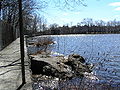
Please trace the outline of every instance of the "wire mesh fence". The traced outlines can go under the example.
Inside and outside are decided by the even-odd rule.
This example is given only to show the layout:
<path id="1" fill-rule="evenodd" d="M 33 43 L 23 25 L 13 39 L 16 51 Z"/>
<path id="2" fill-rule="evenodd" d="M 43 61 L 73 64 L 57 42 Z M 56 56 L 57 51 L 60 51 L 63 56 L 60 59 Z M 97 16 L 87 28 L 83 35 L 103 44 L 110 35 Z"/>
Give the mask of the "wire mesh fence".
<path id="1" fill-rule="evenodd" d="M 4 21 L 0 20 L 0 50 L 7 46 L 8 45 L 18 37 L 18 32 L 15 32 L 15 28 L 14 30 L 13 27 L 9 24 L 6 22 L 2 22 Z"/>

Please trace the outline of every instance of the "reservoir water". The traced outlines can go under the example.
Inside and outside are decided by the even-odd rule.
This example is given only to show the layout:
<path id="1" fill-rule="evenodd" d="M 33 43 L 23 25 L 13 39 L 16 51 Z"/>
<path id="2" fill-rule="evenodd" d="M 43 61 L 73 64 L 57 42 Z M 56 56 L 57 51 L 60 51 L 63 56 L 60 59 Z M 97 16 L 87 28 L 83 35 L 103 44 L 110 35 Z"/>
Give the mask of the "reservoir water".
<path id="1" fill-rule="evenodd" d="M 52 38 L 55 43 L 55 44 L 51 46 L 50 50 L 58 55 L 58 54 L 67 56 L 71 54 L 75 53 L 79 54 L 85 58 L 87 63 L 92 63 L 94 66 L 93 70 L 92 75 L 97 77 L 97 79 L 93 78 L 93 80 L 91 79 L 92 82 L 99 83 L 108 84 L 113 87 L 117 87 L 119 88 L 113 90 L 119 90 L 120 88 L 120 34 L 81 34 L 79 35 L 56 35 L 50 36 L 48 37 Z M 109 89 L 104 89 L 107 90 Z"/>
<path id="2" fill-rule="evenodd" d="M 86 62 L 93 63 L 95 65 L 93 71 L 94 74 L 100 79 L 101 79 L 101 82 L 108 82 L 116 84 L 120 84 L 120 34 L 93 34 L 95 35 L 87 34 L 89 35 L 83 34 L 85 35 L 66 35 L 56 36 L 52 36 L 54 40 L 55 42 L 56 40 L 56 44 L 54 44 L 54 46 L 52 50 L 55 52 L 62 54 L 66 56 L 71 54 L 74 53 L 80 54 L 82 56 L 86 59 Z"/>

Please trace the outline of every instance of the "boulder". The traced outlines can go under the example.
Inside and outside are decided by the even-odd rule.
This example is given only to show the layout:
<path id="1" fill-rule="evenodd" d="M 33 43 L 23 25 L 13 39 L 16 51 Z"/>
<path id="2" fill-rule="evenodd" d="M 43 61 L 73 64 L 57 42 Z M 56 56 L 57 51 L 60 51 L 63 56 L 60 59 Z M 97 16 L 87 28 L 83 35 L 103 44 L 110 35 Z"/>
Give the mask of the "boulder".
<path id="1" fill-rule="evenodd" d="M 85 63 L 85 59 L 81 56 L 77 54 L 73 54 L 68 56 L 68 61 L 75 61 L 73 60 L 77 61 L 75 60 L 82 62 L 80 63 Z"/>
<path id="2" fill-rule="evenodd" d="M 72 70 L 70 66 L 64 64 L 64 63 L 58 61 L 62 61 L 60 59 L 62 58 L 58 57 L 49 57 L 45 58 L 40 55 L 41 56 L 35 55 L 37 56 L 33 55 L 30 55 L 32 56 L 31 61 L 31 66 L 32 74 L 35 75 L 40 74 L 54 77 L 61 78 L 61 79 L 70 78 L 73 76 Z"/>
<path id="3" fill-rule="evenodd" d="M 46 65 L 43 67 L 43 71 L 44 75 L 56 77 L 59 77 L 59 71 L 53 67 L 49 64 L 50 65 Z"/>
<path id="4" fill-rule="evenodd" d="M 85 63 L 85 59 L 81 56 L 77 54 L 71 54 L 73 55 L 69 55 L 68 60 L 64 60 L 64 58 L 62 57 L 43 57 L 40 55 L 33 55 L 29 56 L 33 58 L 31 58 L 31 66 L 32 74 L 40 74 L 48 76 L 56 77 L 62 79 L 71 79 L 73 77 L 83 77 L 85 72 L 91 73 L 90 72 L 92 71 L 90 67 L 90 65 Z"/>
<path id="5" fill-rule="evenodd" d="M 73 72 L 74 70 L 74 76 L 83 76 L 85 72 L 91 73 L 89 72 L 93 71 L 89 68 L 90 65 L 89 64 L 85 64 L 85 59 L 81 56 L 77 54 L 73 54 L 68 56 L 68 61 L 64 63 L 67 64 L 65 65 L 71 66 L 72 70 Z"/>

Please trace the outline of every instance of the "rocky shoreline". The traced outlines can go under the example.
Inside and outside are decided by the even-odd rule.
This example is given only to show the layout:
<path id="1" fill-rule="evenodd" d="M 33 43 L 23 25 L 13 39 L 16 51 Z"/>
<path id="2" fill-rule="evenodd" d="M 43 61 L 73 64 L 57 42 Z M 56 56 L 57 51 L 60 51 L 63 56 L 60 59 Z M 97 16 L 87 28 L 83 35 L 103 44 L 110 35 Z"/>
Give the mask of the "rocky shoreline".
<path id="1" fill-rule="evenodd" d="M 86 60 L 80 55 L 73 53 L 75 54 L 70 54 L 69 56 L 65 56 L 56 52 L 51 51 L 50 47 L 54 46 L 55 42 L 54 44 L 53 42 L 49 44 L 49 42 L 47 43 L 46 41 L 53 40 L 53 39 L 43 38 L 39 37 L 40 38 L 39 41 L 37 36 L 37 38 L 30 39 L 30 45 L 28 41 L 28 52 L 31 64 L 31 74 L 33 83 L 33 87 L 32 85 L 33 90 L 74 90 L 103 90 L 101 89 L 108 90 L 119 90 L 120 87 L 119 84 L 114 83 L 107 81 L 103 78 L 96 74 L 95 67 L 96 69 L 96 64 L 93 69 L 92 67 L 94 66 L 92 64 L 88 64 Z M 42 40 L 42 43 L 38 43 L 41 42 Z M 45 41 L 45 44 L 44 42 Z"/>
<path id="2" fill-rule="evenodd" d="M 81 56 L 77 54 L 72 54 L 68 56 L 68 58 L 63 57 L 65 56 L 51 56 L 50 54 L 46 54 L 44 51 L 44 53 L 36 55 L 29 55 L 29 56 L 31 63 L 30 70 L 31 68 L 32 74 L 32 80 L 35 82 L 38 82 L 37 86 L 39 85 L 42 89 L 43 87 L 50 88 L 54 88 L 54 89 L 62 86 L 69 80 L 73 81 L 73 79 L 77 77 L 77 79 L 82 79 L 78 81 L 80 85 L 80 81 L 82 81 L 83 76 L 84 78 L 84 73 L 91 73 L 92 71 L 93 66 L 90 64 L 86 63 L 85 59 Z M 34 85 L 33 86 L 37 85 L 34 82 Z M 60 82 L 64 82 L 64 84 L 62 83 Z"/>
<path id="3" fill-rule="evenodd" d="M 58 88 L 59 84 L 60 86 L 63 85 L 59 83 L 64 82 L 65 82 L 69 80 L 74 81 L 73 79 L 76 78 L 81 80 L 78 81 L 81 81 L 84 76 L 85 73 L 91 73 L 92 71 L 93 66 L 92 64 L 88 64 L 82 56 L 74 53 L 74 54 L 69 55 L 66 59 L 66 57 L 62 55 L 57 55 L 56 57 L 53 52 L 47 51 L 47 47 L 52 43 L 54 44 L 52 40 L 53 39 L 45 38 L 39 38 L 31 44 L 32 43 L 28 42 L 28 46 L 31 45 L 34 47 L 41 48 L 41 47 L 46 48 L 35 52 L 34 54 L 32 51 L 32 54 L 28 53 L 29 55 L 28 54 L 30 61 L 30 66 L 32 79 L 34 82 L 38 82 L 39 82 L 40 86 L 48 87 L 53 88 Z M 34 86 L 37 84 L 34 83 L 33 87 Z M 45 83 L 48 82 L 50 83 Z M 37 85 L 38 86 L 38 83 Z"/>
<path id="4" fill-rule="evenodd" d="M 92 67 L 94 67 L 90 65 L 92 64 L 88 64 L 84 61 L 86 60 L 81 56 L 77 54 L 72 54 L 68 56 L 68 59 L 65 59 L 63 56 L 59 57 L 61 56 L 57 57 L 53 57 L 46 55 L 47 56 L 40 54 L 42 55 L 30 55 L 31 65 L 32 74 L 34 75 L 38 75 L 40 74 L 52 77 L 54 77 L 64 80 L 69 79 L 73 77 L 83 77 L 85 72 L 89 72 L 88 73 L 92 72 Z"/>

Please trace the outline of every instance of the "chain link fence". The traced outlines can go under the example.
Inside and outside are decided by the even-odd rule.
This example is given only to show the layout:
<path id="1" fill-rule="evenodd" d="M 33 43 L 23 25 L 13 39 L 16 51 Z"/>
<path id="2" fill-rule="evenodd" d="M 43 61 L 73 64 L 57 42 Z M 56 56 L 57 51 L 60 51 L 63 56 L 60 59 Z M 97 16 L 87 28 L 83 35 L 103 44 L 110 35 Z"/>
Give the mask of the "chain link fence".
<path id="1" fill-rule="evenodd" d="M 0 21 L 0 50 L 1 50 L 8 45 L 13 41 L 19 36 L 18 33 L 18 31 L 15 31 L 18 29 L 14 29 L 11 25 L 6 22 Z"/>

